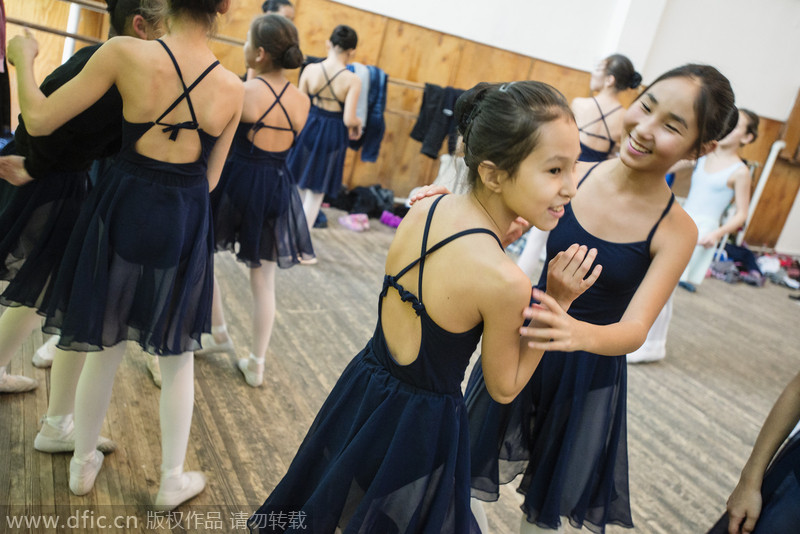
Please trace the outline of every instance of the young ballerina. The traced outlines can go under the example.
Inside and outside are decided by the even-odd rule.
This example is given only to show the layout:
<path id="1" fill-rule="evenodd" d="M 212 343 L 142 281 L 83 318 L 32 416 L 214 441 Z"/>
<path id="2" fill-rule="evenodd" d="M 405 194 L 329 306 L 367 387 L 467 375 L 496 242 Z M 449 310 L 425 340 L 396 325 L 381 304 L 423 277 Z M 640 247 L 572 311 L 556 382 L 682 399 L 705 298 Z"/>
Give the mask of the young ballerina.
<path id="1" fill-rule="evenodd" d="M 9 192 L 0 214 L 0 278 L 10 282 L 0 296 L 0 304 L 10 307 L 0 316 L 0 392 L 19 392 L 36 388 L 36 379 L 6 374 L 4 370 L 30 334 L 41 326 L 39 314 L 48 307 L 53 281 L 81 206 L 88 193 L 88 173 L 92 160 L 111 156 L 120 150 L 122 103 L 118 90 L 112 87 L 92 106 L 47 136 L 29 136 L 23 117 L 19 122 L 14 139 L 0 151 L 0 176 L 18 188 L 0 181 L 0 188 Z M 108 3 L 112 34 L 151 39 L 159 35 L 163 0 L 122 0 Z M 44 79 L 40 89 L 48 95 L 78 74 L 100 45 L 83 48 Z M 49 341 L 35 353 L 33 363 L 38 367 L 50 367 L 54 345 Z M 42 438 L 36 447 L 45 452 L 54 452 L 55 441 Z M 69 418 L 66 414 L 55 425 L 69 433 Z M 57 373 L 50 378 L 56 391 L 64 383 Z M 69 364 L 77 377 L 83 362 L 76 359 Z M 75 391 L 73 382 L 64 386 L 67 391 Z M 49 432 L 52 440 L 62 440 L 55 433 Z M 72 400 L 64 403 L 72 414 Z M 49 428 L 45 420 L 45 431 L 54 430 Z"/>
<path id="2" fill-rule="evenodd" d="M 299 259 L 310 260 L 314 255 L 308 228 L 299 195 L 286 164 L 286 156 L 306 121 L 310 104 L 309 98 L 288 82 L 282 70 L 298 68 L 303 60 L 296 29 L 289 19 L 275 14 L 257 17 L 251 25 L 245 46 L 245 60 L 256 76 L 245 83 L 245 95 L 241 121 L 234 140 L 232 153 L 225 166 L 218 186 L 211 194 L 216 249 L 234 251 L 238 259 L 249 266 L 253 299 L 253 347 L 249 358 L 238 361 L 237 365 L 249 385 L 257 388 L 263 381 L 264 364 L 275 316 L 275 273 L 277 267 L 287 268 L 296 264 Z M 215 282 L 212 315 L 212 334 L 203 335 L 203 348 L 195 354 L 225 351 L 231 352 L 233 346 L 226 329 L 219 290 Z"/>
<path id="3" fill-rule="evenodd" d="M 643 78 L 634 68 L 632 62 L 625 55 L 613 54 L 601 61 L 592 73 L 590 80 L 590 88 L 594 95 L 588 98 L 575 98 L 571 105 L 581 136 L 581 154 L 580 161 L 596 162 L 605 160 L 612 156 L 623 132 L 623 122 L 624 108 L 619 96 L 621 92 L 639 87 Z"/>
<path id="4" fill-rule="evenodd" d="M 683 208 L 692 218 L 698 229 L 698 241 L 690 260 L 680 279 L 679 286 L 692 292 L 696 292 L 696 286 L 701 284 L 712 262 L 717 244 L 723 237 L 738 230 L 746 221 L 750 199 L 751 173 L 738 154 L 741 147 L 753 142 L 757 137 L 759 117 L 751 111 L 741 108 L 736 118 L 736 127 L 720 142 L 715 150 L 693 162 L 680 162 L 670 170 L 676 171 L 682 168 L 694 166 L 690 190 Z M 662 360 L 666 355 L 666 342 L 673 309 L 673 299 L 670 297 L 651 328 L 644 344 L 626 357 L 629 363 L 641 363 Z M 735 203 L 735 213 L 721 225 L 719 220 L 733 199 Z"/>
<path id="5" fill-rule="evenodd" d="M 714 249 L 723 237 L 738 230 L 746 222 L 750 199 L 751 175 L 749 170 L 739 154 L 741 148 L 755 141 L 758 133 L 759 117 L 751 110 L 740 109 L 736 126 L 732 132 L 721 141 L 715 150 L 697 161 L 693 174 L 689 193 L 683 207 L 696 223 L 699 233 L 698 242 L 688 266 L 681 278 L 687 289 L 691 291 L 701 284 L 713 259 Z M 732 200 L 735 204 L 735 213 L 721 225 L 719 220 Z"/>
<path id="6" fill-rule="evenodd" d="M 696 229 L 690 217 L 676 203 L 663 176 L 676 161 L 710 152 L 727 132 L 734 109 L 731 85 L 715 68 L 701 65 L 685 65 L 661 75 L 625 112 L 620 158 L 594 164 L 580 163 L 576 173 L 583 178 L 559 225 L 551 232 L 547 242 L 548 258 L 576 241 L 597 249 L 597 260 L 604 268 L 597 282 L 569 307 L 571 338 L 564 340 L 546 330 L 537 336 L 551 341 L 531 341 L 533 347 L 547 350 L 528 385 L 510 406 L 494 403 L 486 389 L 486 370 L 475 365 L 466 393 L 470 422 L 473 497 L 487 501 L 497 500 L 499 484 L 511 482 L 520 472 L 524 474 L 518 491 L 525 494 L 520 533 L 560 530 L 565 517 L 576 529 L 586 524 L 593 532 L 603 532 L 608 523 L 632 528 L 628 489 L 626 422 L 626 353 L 637 348 L 679 279 L 696 241 Z M 548 268 L 544 269 L 538 287 L 549 290 Z M 532 309 L 530 316 L 537 320 L 549 313 Z"/>
<path id="7" fill-rule="evenodd" d="M 347 25 L 340 25 L 335 28 L 326 44 L 328 52 L 326 59 L 319 63 L 310 64 L 303 70 L 299 82 L 299 89 L 310 96 L 312 104 L 307 123 L 288 157 L 288 165 L 298 185 L 308 226 L 313 226 L 325 194 L 336 196 L 342 184 L 343 168 L 348 138 L 356 139 L 361 136 L 362 122 L 356 115 L 356 106 L 361 88 L 360 79 L 345 67 L 353 57 L 357 43 L 357 33 Z"/>
<path id="8" fill-rule="evenodd" d="M 488 391 L 501 402 L 509 402 L 529 379 L 542 353 L 529 347 L 518 331 L 531 296 L 529 280 L 504 253 L 499 237 L 518 215 L 547 230 L 556 225 L 575 190 L 573 169 L 579 153 L 578 131 L 565 99 L 547 84 L 528 81 L 505 84 L 480 84 L 459 97 L 455 111 L 464 140 L 471 192 L 418 201 L 404 218 L 389 249 L 375 332 L 371 340 L 346 368 L 316 418 L 284 478 L 249 521 L 252 531 L 268 531 L 271 513 L 304 513 L 307 528 L 315 533 L 352 532 L 422 532 L 460 534 L 479 532 L 469 509 L 469 449 L 466 414 L 460 387 L 468 361 L 482 335 Z M 584 280 L 595 255 L 576 245 L 553 266 L 555 271 L 573 273 L 564 283 L 578 294 L 596 278 L 596 271 Z M 533 294 L 559 317 L 552 329 L 560 334 L 565 314 L 550 296 Z"/>
<path id="9" fill-rule="evenodd" d="M 46 135 L 97 100 L 113 84 L 119 89 L 123 103 L 122 148 L 114 163 L 90 195 L 73 232 L 55 282 L 44 330 L 60 335 L 59 348 L 90 352 L 79 380 L 75 403 L 75 452 L 70 464 L 69 488 L 78 496 L 90 492 L 104 459 L 94 448 L 109 403 L 115 374 L 129 339 L 161 357 L 163 380 L 160 402 L 162 441 L 161 483 L 155 501 L 158 508 L 171 509 L 199 493 L 205 486 L 205 477 L 199 472 L 183 472 L 193 407 L 193 350 L 199 347 L 200 334 L 209 330 L 213 273 L 208 190 L 215 187 L 240 116 L 243 91 L 240 79 L 220 66 L 207 44 L 208 34 L 218 13 L 227 11 L 228 0 L 168 0 L 167 33 L 161 40 L 148 42 L 122 37 L 112 38 L 97 50 L 80 73 L 46 98 L 37 88 L 32 71 L 38 43 L 29 35 L 16 37 L 9 43 L 8 55 L 17 69 L 21 113 L 31 135 Z"/>
<path id="10" fill-rule="evenodd" d="M 635 71 L 632 63 L 625 55 L 613 54 L 600 62 L 592 73 L 590 80 L 590 89 L 594 95 L 588 98 L 575 98 L 570 105 L 580 130 L 581 148 L 580 161 L 595 162 L 603 161 L 612 156 L 622 134 L 624 109 L 619 95 L 625 90 L 638 88 L 642 80 L 641 75 Z M 532 227 L 528 232 L 525 243 L 517 262 L 521 269 L 531 277 L 537 270 L 547 239 L 547 233 Z"/>
<path id="11" fill-rule="evenodd" d="M 800 469 L 800 432 L 791 433 L 800 422 L 800 373 L 785 388 L 773 406 L 757 438 L 752 451 L 742 471 L 740 478 L 727 503 L 727 511 L 707 534 L 772 534 L 796 532 L 800 519 L 800 485 L 797 480 Z M 780 452 L 776 453 L 783 443 Z"/>

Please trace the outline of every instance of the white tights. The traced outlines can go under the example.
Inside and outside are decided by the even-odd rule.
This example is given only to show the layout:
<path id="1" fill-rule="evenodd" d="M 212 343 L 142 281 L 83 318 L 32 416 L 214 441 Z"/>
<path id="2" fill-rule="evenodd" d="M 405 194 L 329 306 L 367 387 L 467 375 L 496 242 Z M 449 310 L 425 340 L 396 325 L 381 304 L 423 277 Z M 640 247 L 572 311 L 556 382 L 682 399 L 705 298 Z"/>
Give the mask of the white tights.
<path id="1" fill-rule="evenodd" d="M 253 337 L 252 355 L 259 361 L 265 357 L 270 342 L 275 316 L 275 278 L 277 263 L 262 260 L 261 266 L 250 269 L 250 280 L 253 299 L 253 313 L 252 317 Z"/>
<path id="2" fill-rule="evenodd" d="M 250 269 L 250 281 L 253 300 L 252 327 L 252 360 L 263 362 L 270 343 L 274 322 L 276 309 L 275 298 L 275 279 L 277 264 L 263 259 L 260 267 Z M 212 327 L 218 330 L 226 326 L 220 288 L 215 276 L 212 305 Z M 225 339 L 217 339 L 219 343 Z"/>
<path id="3" fill-rule="evenodd" d="M 322 202 L 324 198 L 324 193 L 317 193 L 308 189 L 299 189 L 300 196 L 309 229 L 312 228 L 320 210 Z"/>
<path id="4" fill-rule="evenodd" d="M 0 317 L 0 368 L 6 367 L 20 348 L 29 335 L 41 326 L 41 318 L 34 308 L 22 306 L 6 308 Z"/>
<path id="5" fill-rule="evenodd" d="M 488 522 L 482 501 L 475 498 L 470 498 L 470 504 L 471 510 L 475 518 L 480 530 L 482 534 L 489 534 Z"/>
<path id="6" fill-rule="evenodd" d="M 193 353 L 186 352 L 179 355 L 160 357 L 162 377 L 160 404 L 160 418 L 162 449 L 161 474 L 180 475 L 185 459 L 193 413 L 194 393 Z M 94 452 L 102 424 L 110 402 L 115 373 L 124 356 L 126 343 L 122 342 L 100 352 L 89 353 L 78 383 L 75 401 L 75 457 L 80 461 L 88 461 Z"/>

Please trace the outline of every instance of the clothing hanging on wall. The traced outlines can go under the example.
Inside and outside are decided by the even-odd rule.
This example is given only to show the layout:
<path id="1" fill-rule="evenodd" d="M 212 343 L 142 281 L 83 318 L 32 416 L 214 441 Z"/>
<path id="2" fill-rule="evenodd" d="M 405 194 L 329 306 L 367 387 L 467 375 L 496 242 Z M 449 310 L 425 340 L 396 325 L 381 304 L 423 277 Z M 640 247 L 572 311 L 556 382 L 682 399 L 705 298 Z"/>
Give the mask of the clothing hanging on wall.
<path id="1" fill-rule="evenodd" d="M 446 137 L 448 140 L 448 151 L 451 155 L 455 152 L 457 137 L 457 124 L 454 118 L 454 108 L 456 100 L 465 91 L 451 87 L 441 87 L 434 84 L 426 83 L 423 94 L 423 98 L 417 121 L 411 132 L 410 137 L 422 143 L 421 153 L 432 158 L 437 158 L 441 145 Z"/>
<path id="2" fill-rule="evenodd" d="M 382 69 L 372 65 L 363 65 L 359 63 L 354 63 L 346 67 L 359 76 L 362 81 L 362 88 L 356 114 L 363 122 L 363 132 L 361 138 L 349 141 L 349 147 L 355 150 L 361 149 L 361 161 L 368 162 L 377 162 L 381 144 L 385 131 L 385 125 L 384 114 L 386 106 L 386 88 L 388 77 Z"/>

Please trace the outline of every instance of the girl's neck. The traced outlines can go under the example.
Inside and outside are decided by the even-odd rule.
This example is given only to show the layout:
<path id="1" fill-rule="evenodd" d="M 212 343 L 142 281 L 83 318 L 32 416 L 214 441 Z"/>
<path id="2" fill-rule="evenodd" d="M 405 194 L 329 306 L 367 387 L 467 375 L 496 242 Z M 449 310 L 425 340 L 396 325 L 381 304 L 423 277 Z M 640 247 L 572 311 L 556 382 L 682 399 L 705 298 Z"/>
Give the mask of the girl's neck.
<path id="1" fill-rule="evenodd" d="M 209 36 L 210 28 L 205 25 L 189 18 L 172 18 L 167 21 L 166 26 L 168 30 L 164 36 L 162 36 L 162 40 L 168 41 L 179 42 L 184 46 L 191 47 L 202 45 L 207 46 Z"/>
<path id="2" fill-rule="evenodd" d="M 346 63 L 346 53 L 342 52 L 338 52 L 332 49 L 331 49 L 328 54 L 327 58 L 323 62 L 327 65 L 334 67 L 338 67 L 340 69 L 345 67 Z"/>
<path id="3" fill-rule="evenodd" d="M 633 169 L 625 165 L 618 157 L 610 167 L 608 173 L 610 179 L 616 186 L 620 192 L 625 191 L 629 191 L 637 195 L 644 195 L 656 193 L 663 189 L 669 189 L 666 180 L 667 169 L 648 171 Z"/>
<path id="4" fill-rule="evenodd" d="M 263 78 L 266 81 L 272 84 L 277 83 L 283 83 L 286 79 L 283 73 L 282 69 L 271 70 L 267 70 L 259 71 L 254 69 L 255 76 Z"/>
<path id="5" fill-rule="evenodd" d="M 727 147 L 719 145 L 715 150 L 708 154 L 709 159 L 722 161 L 725 160 L 738 160 L 742 158 L 739 154 L 739 145 L 732 145 Z"/>
<path id="6" fill-rule="evenodd" d="M 595 98 L 599 100 L 604 101 L 611 103 L 620 103 L 618 95 L 619 93 L 615 88 L 611 87 L 605 87 L 599 91 L 595 94 Z"/>
<path id="7" fill-rule="evenodd" d="M 484 188 L 475 187 L 469 194 L 469 199 L 481 214 L 483 215 L 487 222 L 486 226 L 492 231 L 496 233 L 501 240 L 516 217 L 503 203 L 501 196 L 493 193 Z"/>

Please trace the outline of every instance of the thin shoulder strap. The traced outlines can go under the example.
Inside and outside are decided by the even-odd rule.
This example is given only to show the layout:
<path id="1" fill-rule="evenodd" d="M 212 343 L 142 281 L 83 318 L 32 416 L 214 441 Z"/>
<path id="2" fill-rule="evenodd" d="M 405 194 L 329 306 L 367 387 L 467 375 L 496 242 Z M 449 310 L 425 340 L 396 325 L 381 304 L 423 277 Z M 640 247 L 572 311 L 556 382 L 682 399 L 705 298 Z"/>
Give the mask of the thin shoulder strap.
<path id="1" fill-rule="evenodd" d="M 650 242 L 661 221 L 662 221 L 669 211 L 674 203 L 675 197 L 674 192 L 670 198 L 666 206 L 658 220 L 653 227 L 648 235 L 647 240 L 648 244 Z"/>
<path id="2" fill-rule="evenodd" d="M 597 166 L 603 162 L 596 162 L 592 167 L 588 169 L 584 176 L 582 177 L 577 186 L 577 188 L 580 188 L 583 183 Z"/>
<path id="3" fill-rule="evenodd" d="M 280 100 L 290 84 L 287 80 L 286 84 L 283 87 L 280 93 L 276 93 L 269 83 L 261 77 L 256 77 L 267 86 L 274 96 L 275 100 L 260 117 L 253 126 L 252 129 L 256 132 L 264 127 L 278 130 L 289 131 L 296 135 L 289 115 L 287 111 Z M 265 125 L 263 121 L 276 105 L 279 106 L 288 122 L 289 128 Z"/>
<path id="4" fill-rule="evenodd" d="M 422 292 L 422 284 L 425 259 L 427 255 L 432 253 L 454 240 L 460 237 L 467 235 L 481 233 L 492 235 L 502 250 L 502 244 L 498 236 L 486 228 L 474 228 L 465 230 L 452 235 L 437 243 L 428 250 L 427 243 L 433 214 L 438 204 L 444 196 L 444 195 L 435 199 L 428 213 L 423 234 L 420 257 L 408 265 L 392 278 L 397 281 L 407 272 L 416 265 L 419 264 L 419 274 L 418 281 L 417 298 L 420 303 L 423 303 Z"/>
<path id="5" fill-rule="evenodd" d="M 184 80 L 179 66 L 172 52 L 162 40 L 158 39 L 157 40 L 168 54 L 175 68 L 184 91 L 156 120 L 155 123 L 166 127 L 161 131 L 170 133 L 169 139 L 175 141 L 180 129 L 195 129 L 199 127 L 189 93 L 199 83 L 219 64 L 218 60 L 209 65 L 195 80 L 191 85 L 187 87 Z M 185 97 L 192 119 L 191 121 L 175 124 L 170 124 L 162 123 L 161 120 L 175 108 Z"/>

